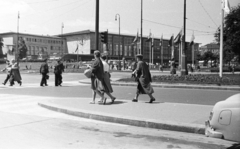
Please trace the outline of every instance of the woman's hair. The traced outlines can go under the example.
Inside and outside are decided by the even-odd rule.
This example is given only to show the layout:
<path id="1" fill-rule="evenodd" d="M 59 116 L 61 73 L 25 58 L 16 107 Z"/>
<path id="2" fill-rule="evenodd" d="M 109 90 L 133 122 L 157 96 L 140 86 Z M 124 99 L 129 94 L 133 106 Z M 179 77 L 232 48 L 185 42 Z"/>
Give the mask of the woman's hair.
<path id="1" fill-rule="evenodd" d="M 100 53 L 97 49 L 95 52 L 94 50 L 94 54 L 96 57 L 100 57 Z"/>
<path id="2" fill-rule="evenodd" d="M 106 60 L 107 57 L 105 56 L 107 55 L 103 55 L 102 58 L 104 60 Z"/>

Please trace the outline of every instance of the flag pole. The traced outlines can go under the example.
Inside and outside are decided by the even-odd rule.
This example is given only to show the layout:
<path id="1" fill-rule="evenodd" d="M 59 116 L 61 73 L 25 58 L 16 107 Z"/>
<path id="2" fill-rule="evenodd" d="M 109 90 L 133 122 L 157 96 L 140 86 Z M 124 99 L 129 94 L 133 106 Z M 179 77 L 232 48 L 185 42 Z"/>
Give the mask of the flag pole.
<path id="1" fill-rule="evenodd" d="M 140 41 L 141 45 L 140 43 L 141 49 L 140 51 L 142 52 L 139 54 L 143 54 L 143 48 L 142 35 L 143 34 L 142 31 L 142 22 L 143 18 L 142 20 L 143 8 L 143 0 L 141 0 L 141 30 L 140 28 L 141 32 L 141 36 Z"/>
<path id="2" fill-rule="evenodd" d="M 161 64 L 163 67 L 163 34 L 161 37 L 161 42 L 160 40 L 161 44 Z"/>
<path id="3" fill-rule="evenodd" d="M 171 48 L 171 58 L 174 58 L 174 43 L 173 42 L 174 38 L 174 34 L 172 35 Z"/>
<path id="4" fill-rule="evenodd" d="M 18 45 L 19 31 L 19 17 L 20 19 L 19 15 L 19 11 L 18 10 L 18 14 L 17 25 L 17 40 L 15 52 L 15 58 L 17 61 L 17 57 Z"/>
<path id="5" fill-rule="evenodd" d="M 152 49 L 152 65 L 154 62 L 154 35 L 153 35 L 151 47 Z"/>
<path id="6" fill-rule="evenodd" d="M 218 59 L 220 59 L 219 72 L 219 77 L 222 78 L 222 77 L 223 69 L 222 71 L 223 63 L 223 26 L 224 22 L 223 24 L 224 16 L 224 11 L 221 6 L 221 25 L 220 40 L 220 55 L 219 53 L 220 58 Z"/>

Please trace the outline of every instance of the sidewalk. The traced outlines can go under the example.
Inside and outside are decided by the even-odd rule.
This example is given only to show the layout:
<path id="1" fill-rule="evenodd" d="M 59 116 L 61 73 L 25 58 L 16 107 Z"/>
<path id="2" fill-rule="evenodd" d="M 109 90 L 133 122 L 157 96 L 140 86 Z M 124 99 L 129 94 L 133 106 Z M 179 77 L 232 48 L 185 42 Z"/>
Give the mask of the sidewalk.
<path id="1" fill-rule="evenodd" d="M 195 85 L 183 84 L 177 83 L 179 84 L 174 83 L 176 84 L 159 83 L 154 83 L 153 81 L 152 85 L 153 87 L 168 88 L 180 88 L 197 89 L 205 89 L 222 90 L 233 90 L 240 91 L 240 87 L 238 86 L 227 86 L 223 85 L 225 86 L 209 85 Z M 121 82 L 116 80 L 118 80 L 121 78 L 111 78 L 112 82 L 111 80 L 111 85 L 126 86 L 136 86 L 138 85 L 134 82 Z M 84 80 L 79 80 L 79 83 L 87 84 L 91 84 L 91 80 L 89 79 L 82 79 Z"/>
<path id="2" fill-rule="evenodd" d="M 165 99 L 157 100 L 151 104 L 140 101 L 136 103 L 128 100 L 117 99 L 112 105 L 110 99 L 108 99 L 106 105 L 95 103 L 97 104 L 88 104 L 93 99 L 87 98 L 72 98 L 68 99 L 62 98 L 61 99 L 57 98 L 58 99 L 52 99 L 48 101 L 42 101 L 37 104 L 42 107 L 59 112 L 76 116 L 86 118 L 103 121 L 135 126 L 169 130 L 193 133 L 204 134 L 205 122 L 208 118 L 213 106 L 197 105 L 192 104 L 188 104 L 170 103 L 164 102 Z"/>

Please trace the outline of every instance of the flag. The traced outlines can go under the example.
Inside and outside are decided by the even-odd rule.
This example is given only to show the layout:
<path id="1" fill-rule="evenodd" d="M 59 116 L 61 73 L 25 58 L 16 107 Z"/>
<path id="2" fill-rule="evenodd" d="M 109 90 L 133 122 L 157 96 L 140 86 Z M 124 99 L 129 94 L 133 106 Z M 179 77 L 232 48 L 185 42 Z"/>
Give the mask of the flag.
<path id="1" fill-rule="evenodd" d="M 194 42 L 195 37 L 193 33 L 192 36 L 190 43 L 190 47 L 191 46 L 195 43 Z"/>
<path id="2" fill-rule="evenodd" d="M 18 19 L 20 19 L 20 15 L 18 11 Z"/>
<path id="3" fill-rule="evenodd" d="M 78 50 L 78 45 L 77 43 L 77 47 L 75 51 L 76 53 Z"/>
<path id="4" fill-rule="evenodd" d="M 64 24 L 62 22 L 62 28 L 64 28 Z"/>
<path id="5" fill-rule="evenodd" d="M 169 45 L 170 47 L 173 46 L 173 41 L 174 35 L 172 35 L 169 41 Z"/>
<path id="6" fill-rule="evenodd" d="M 162 34 L 159 45 L 160 47 L 163 46 L 163 36 Z"/>
<path id="7" fill-rule="evenodd" d="M 175 38 L 174 41 L 175 44 L 179 43 L 181 41 L 182 33 L 182 28 Z"/>
<path id="8" fill-rule="evenodd" d="M 151 35 L 152 37 L 151 31 L 150 33 L 146 41 L 146 42 L 150 42 L 151 40 Z"/>
<path id="9" fill-rule="evenodd" d="M 230 12 L 230 5 L 228 0 L 222 0 L 222 8 L 226 14 L 229 14 Z"/>
<path id="10" fill-rule="evenodd" d="M 138 40 L 138 31 L 137 34 L 132 43 L 133 44 L 135 44 Z"/>

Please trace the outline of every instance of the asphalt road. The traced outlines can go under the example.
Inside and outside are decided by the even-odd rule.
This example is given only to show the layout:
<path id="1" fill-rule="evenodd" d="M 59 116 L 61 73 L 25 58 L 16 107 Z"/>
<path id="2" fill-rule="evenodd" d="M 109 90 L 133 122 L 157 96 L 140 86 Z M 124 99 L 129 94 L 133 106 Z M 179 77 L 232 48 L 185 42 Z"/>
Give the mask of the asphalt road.
<path id="1" fill-rule="evenodd" d="M 54 76 L 50 74 L 49 87 L 40 87 L 39 84 L 41 77 L 39 74 L 22 74 L 23 82 L 22 88 L 17 84 L 13 87 L 5 86 L 0 84 L 0 93 L 26 95 L 48 96 L 59 97 L 91 97 L 92 93 L 89 85 L 81 84 L 77 81 L 81 79 L 87 79 L 82 73 L 64 73 L 63 76 L 63 87 L 54 87 Z M 238 93 L 238 91 L 221 90 L 217 90 L 187 89 L 181 89 L 159 88 L 155 87 L 154 90 L 155 91 L 154 95 L 157 101 L 166 102 L 181 103 L 194 104 L 209 105 L 213 105 L 219 101 L 224 100 L 234 94 Z M 113 86 L 114 91 L 113 95 L 117 97 L 117 99 L 123 99 L 132 100 L 134 96 L 136 91 L 136 87 L 130 86 Z M 130 76 L 129 71 L 124 73 L 112 73 L 112 77 L 117 78 L 128 77 Z M 139 100 L 149 101 L 149 97 L 146 95 L 140 95 Z M 0 80 L 4 80 L 6 74 L 0 74 Z"/>

